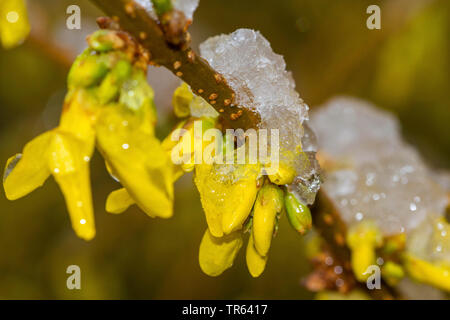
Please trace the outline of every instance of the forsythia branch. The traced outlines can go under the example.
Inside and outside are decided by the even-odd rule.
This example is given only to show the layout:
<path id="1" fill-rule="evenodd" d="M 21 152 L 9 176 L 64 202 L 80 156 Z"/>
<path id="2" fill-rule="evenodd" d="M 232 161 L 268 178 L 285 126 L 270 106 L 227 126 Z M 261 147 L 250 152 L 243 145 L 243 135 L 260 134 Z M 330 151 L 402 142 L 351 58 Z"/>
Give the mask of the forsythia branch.
<path id="1" fill-rule="evenodd" d="M 343 266 L 343 273 L 353 278 L 355 278 L 350 265 L 350 251 L 346 243 L 347 226 L 341 218 L 337 208 L 332 203 L 325 191 L 320 190 L 313 208 L 313 219 L 314 227 L 325 241 L 328 248 L 332 253 L 335 260 L 335 264 L 339 264 Z M 386 283 L 384 281 L 381 289 L 371 290 L 367 290 L 370 295 L 375 299 L 389 300 L 401 298 L 398 292 Z M 360 284 L 361 289 L 365 289 L 365 284 Z M 356 279 L 354 282 L 357 283 Z"/>
<path id="2" fill-rule="evenodd" d="M 207 61 L 196 55 L 190 47 L 185 48 L 175 46 L 168 42 L 161 25 L 149 16 L 145 9 L 131 0 L 90 0 L 94 3 L 115 21 L 119 25 L 120 29 L 129 33 L 149 52 L 151 63 L 164 66 L 188 84 L 194 93 L 202 97 L 207 101 L 220 113 L 220 117 L 223 128 L 240 128 L 244 129 L 255 128 L 260 120 L 259 115 L 254 111 L 241 106 L 234 105 L 235 99 L 235 94 L 233 90 L 227 83 L 226 79 L 212 68 Z"/>

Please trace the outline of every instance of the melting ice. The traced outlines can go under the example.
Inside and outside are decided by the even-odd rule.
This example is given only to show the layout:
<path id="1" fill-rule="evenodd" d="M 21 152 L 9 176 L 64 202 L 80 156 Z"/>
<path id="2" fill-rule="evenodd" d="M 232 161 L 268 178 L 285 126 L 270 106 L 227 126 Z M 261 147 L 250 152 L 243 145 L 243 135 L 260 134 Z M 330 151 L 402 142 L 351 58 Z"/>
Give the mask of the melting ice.
<path id="1" fill-rule="evenodd" d="M 447 203 L 446 191 L 435 180 L 417 152 L 402 140 L 398 123 L 394 116 L 358 99 L 340 97 L 332 100 L 313 112 L 311 116 L 311 124 L 317 135 L 320 151 L 325 158 L 330 158 L 338 169 L 328 172 L 323 187 L 340 211 L 344 220 L 350 225 L 367 219 L 375 221 L 385 235 L 412 231 L 427 221 L 428 224 L 444 214 Z"/>
<path id="2" fill-rule="evenodd" d="M 306 135 L 302 125 L 308 118 L 308 107 L 299 96 L 295 89 L 295 83 L 290 72 L 286 71 L 286 65 L 282 56 L 273 52 L 269 42 L 257 31 L 246 29 L 239 29 L 228 35 L 220 35 L 209 39 L 200 45 L 201 56 L 207 60 L 212 67 L 224 76 L 236 94 L 236 103 L 259 113 L 261 117 L 260 128 L 267 129 L 269 133 L 271 129 L 279 130 L 280 144 L 280 160 L 288 161 L 297 170 L 297 178 L 291 188 L 307 203 L 312 203 L 320 184 L 317 171 L 318 167 L 314 155 L 313 134 L 310 130 Z M 306 153 L 306 158 L 302 156 L 294 159 L 283 158 L 286 150 L 294 152 L 298 146 L 302 146 L 302 139 L 308 150 L 303 149 Z"/>
<path id="3" fill-rule="evenodd" d="M 182 11 L 189 20 L 193 20 L 193 15 L 199 3 L 199 0 L 172 0 L 173 5 L 175 9 Z M 135 0 L 139 5 L 143 6 L 153 19 L 157 19 L 153 6 L 153 3 L 149 0 Z"/>

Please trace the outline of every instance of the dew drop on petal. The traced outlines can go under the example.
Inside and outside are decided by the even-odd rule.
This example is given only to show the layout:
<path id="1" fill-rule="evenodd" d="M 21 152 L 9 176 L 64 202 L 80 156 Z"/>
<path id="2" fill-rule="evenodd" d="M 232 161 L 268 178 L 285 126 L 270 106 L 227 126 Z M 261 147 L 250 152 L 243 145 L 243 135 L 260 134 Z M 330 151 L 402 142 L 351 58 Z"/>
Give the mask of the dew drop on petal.
<path id="1" fill-rule="evenodd" d="M 10 11 L 9 13 L 8 11 L 6 18 L 9 23 L 16 23 L 19 19 L 20 16 L 19 15 L 16 11 Z"/>
<path id="2" fill-rule="evenodd" d="M 364 217 L 363 213 L 359 212 L 357 214 L 356 212 L 355 218 L 357 221 L 361 221 Z"/>

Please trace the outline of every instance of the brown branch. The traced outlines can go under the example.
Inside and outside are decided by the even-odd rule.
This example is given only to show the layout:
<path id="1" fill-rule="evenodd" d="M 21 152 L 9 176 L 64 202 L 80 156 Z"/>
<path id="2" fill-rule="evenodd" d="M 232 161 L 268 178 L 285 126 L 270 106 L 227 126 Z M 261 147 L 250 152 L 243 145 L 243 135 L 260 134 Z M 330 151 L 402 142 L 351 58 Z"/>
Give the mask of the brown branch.
<path id="1" fill-rule="evenodd" d="M 386 300 L 401 299 L 401 297 L 397 291 L 382 280 L 381 289 L 368 290 L 364 285 L 358 283 L 351 269 L 350 260 L 350 251 L 346 244 L 346 238 L 347 228 L 345 223 L 341 218 L 338 210 L 324 190 L 320 190 L 317 196 L 317 199 L 312 209 L 313 215 L 313 221 L 314 227 L 325 241 L 329 250 L 332 254 L 335 261 L 334 263 L 343 266 L 343 272 L 348 278 L 349 274 L 353 278 L 352 282 L 362 289 L 366 289 L 372 298 Z"/>
<path id="2" fill-rule="evenodd" d="M 223 128 L 246 129 L 256 127 L 260 120 L 259 115 L 254 111 L 241 106 L 234 105 L 235 93 L 227 83 L 226 79 L 212 68 L 207 61 L 196 55 L 191 48 L 178 48 L 168 43 L 160 25 L 148 15 L 147 11 L 132 0 L 90 0 L 118 23 L 119 27 L 134 37 L 150 54 L 150 58 L 152 63 L 166 67 L 190 86 L 194 93 L 202 97 L 207 101 L 220 113 L 220 117 Z"/>

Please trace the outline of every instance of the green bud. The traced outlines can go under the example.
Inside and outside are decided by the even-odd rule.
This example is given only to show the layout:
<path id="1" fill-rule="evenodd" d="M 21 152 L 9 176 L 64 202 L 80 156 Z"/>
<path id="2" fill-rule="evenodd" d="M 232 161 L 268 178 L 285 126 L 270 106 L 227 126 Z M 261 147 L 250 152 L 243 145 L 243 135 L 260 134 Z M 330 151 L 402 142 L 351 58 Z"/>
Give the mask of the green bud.
<path id="1" fill-rule="evenodd" d="M 114 49 L 118 49 L 122 48 L 125 44 L 123 40 L 113 31 L 107 30 L 98 30 L 88 37 L 87 41 L 90 48 L 99 52 L 106 52 Z"/>
<path id="2" fill-rule="evenodd" d="M 122 84 L 130 76 L 132 69 L 131 64 L 127 61 L 123 60 L 119 60 L 112 70 L 108 74 L 102 82 L 98 90 L 98 96 L 101 104 L 105 104 L 112 101 L 116 100 L 118 98 Z"/>
<path id="3" fill-rule="evenodd" d="M 302 234 L 303 234 L 312 227 L 312 219 L 310 209 L 304 204 L 299 201 L 293 193 L 287 192 L 285 198 L 285 205 L 288 219 L 292 227 L 297 231 Z"/>
<path id="4" fill-rule="evenodd" d="M 165 13 L 168 12 L 173 9 L 171 0 L 152 0 L 153 5 L 155 9 L 157 15 L 160 16 Z"/>
<path id="5" fill-rule="evenodd" d="M 393 285 L 395 284 L 405 276 L 405 273 L 402 266 L 396 263 L 391 261 L 388 261 L 383 265 L 382 270 L 382 275 L 386 280 L 388 283 Z"/>
<path id="6" fill-rule="evenodd" d="M 203 117 L 201 118 L 202 124 L 202 130 L 203 132 L 210 129 L 214 128 L 216 124 L 216 119 L 208 117 Z"/>
<path id="7" fill-rule="evenodd" d="M 90 50 L 85 50 L 76 60 L 72 66 L 68 76 L 68 81 L 69 87 L 89 87 L 97 84 L 104 78 L 108 71 L 108 66 L 107 61 L 100 56 L 96 55 L 90 55 Z"/>
<path id="8" fill-rule="evenodd" d="M 225 156 L 229 153 L 234 152 L 235 148 L 234 136 L 232 135 L 226 134 L 223 136 L 222 151 L 223 155 Z"/>
<path id="9" fill-rule="evenodd" d="M 247 219 L 248 220 L 244 223 L 243 228 L 243 233 L 251 232 L 253 224 L 253 212 L 252 212 Z"/>

